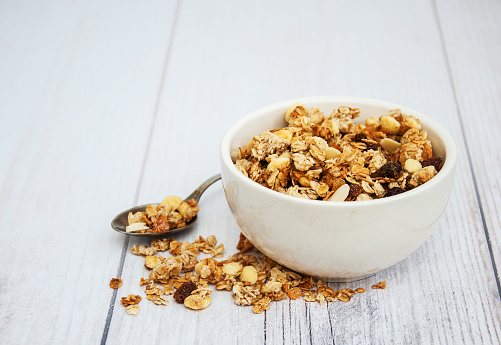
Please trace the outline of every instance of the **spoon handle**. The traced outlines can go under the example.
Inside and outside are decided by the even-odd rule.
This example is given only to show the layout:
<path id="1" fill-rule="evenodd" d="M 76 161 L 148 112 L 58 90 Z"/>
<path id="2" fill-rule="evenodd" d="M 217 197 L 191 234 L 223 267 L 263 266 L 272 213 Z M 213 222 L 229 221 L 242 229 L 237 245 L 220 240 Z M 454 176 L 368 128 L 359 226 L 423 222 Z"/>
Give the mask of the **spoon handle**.
<path id="1" fill-rule="evenodd" d="M 198 202 L 201 196 L 206 189 L 211 185 L 217 181 L 221 179 L 221 174 L 218 174 L 211 177 L 200 185 L 195 191 L 188 196 L 185 200 L 193 199 L 197 202 Z"/>

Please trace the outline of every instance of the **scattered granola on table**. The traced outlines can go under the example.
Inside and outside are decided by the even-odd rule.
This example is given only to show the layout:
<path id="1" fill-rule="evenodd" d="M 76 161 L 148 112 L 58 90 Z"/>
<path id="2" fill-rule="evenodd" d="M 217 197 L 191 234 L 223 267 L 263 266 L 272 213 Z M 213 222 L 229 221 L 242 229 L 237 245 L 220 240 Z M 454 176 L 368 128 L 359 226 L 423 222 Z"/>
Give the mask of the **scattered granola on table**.
<path id="1" fill-rule="evenodd" d="M 158 305 L 168 305 L 167 295 L 172 295 L 175 301 L 190 309 L 199 310 L 207 308 L 211 303 L 212 289 L 232 291 L 235 304 L 242 306 L 251 306 L 254 313 L 260 313 L 269 309 L 271 302 L 287 299 L 295 300 L 301 297 L 308 302 L 317 302 L 322 305 L 326 302 L 349 302 L 354 295 L 366 292 L 364 288 L 335 290 L 323 282 L 287 269 L 262 254 L 254 255 L 241 253 L 254 248 L 242 233 L 236 249 L 242 251 L 220 261 L 215 259 L 223 257 L 224 245 L 218 243 L 213 235 L 206 238 L 201 236 L 192 243 L 182 242 L 172 239 L 156 239 L 151 242 L 151 246 L 135 245 L 130 249 L 134 254 L 144 256 L 145 267 L 150 270 L 148 278 L 141 278 L 139 285 L 145 287 L 146 299 Z M 136 305 L 142 298 L 136 295 L 131 295 L 122 298 L 122 305 L 127 306 Z M 198 256 L 200 252 L 212 255 L 199 261 Z M 170 256 L 154 256 L 159 252 L 170 252 Z"/>
<path id="2" fill-rule="evenodd" d="M 137 315 L 140 309 L 139 305 L 135 304 L 134 304 L 126 307 L 126 310 L 127 314 L 132 315 Z"/>
<path id="3" fill-rule="evenodd" d="M 122 279 L 118 278 L 112 278 L 109 284 L 110 288 L 115 289 L 119 289 L 123 284 L 123 283 Z"/>
<path id="4" fill-rule="evenodd" d="M 386 281 L 382 281 L 384 282 L 380 282 L 372 286 L 372 289 L 386 289 Z"/>
<path id="5" fill-rule="evenodd" d="M 246 146 L 240 148 L 235 165 L 243 174 L 259 184 L 276 191 L 301 198 L 337 201 L 363 201 L 396 195 L 422 185 L 435 176 L 442 166 L 443 161 L 441 157 L 433 156 L 432 145 L 425 131 L 421 130 L 420 120 L 411 115 L 405 115 L 398 109 L 394 109 L 376 119 L 372 117 L 365 120 L 365 125 L 352 121 L 360 115 L 360 109 L 343 106 L 336 109 L 327 117 L 317 108 L 306 108 L 303 104 L 296 103 L 287 110 L 285 116 L 288 126 L 284 128 L 268 130 L 252 138 Z"/>
<path id="6" fill-rule="evenodd" d="M 122 305 L 125 307 L 130 305 L 137 304 L 142 300 L 141 296 L 131 294 L 126 297 L 122 297 L 121 300 Z"/>
<path id="7" fill-rule="evenodd" d="M 197 202 L 193 199 L 184 201 L 178 196 L 169 196 L 164 198 L 160 204 L 156 205 L 148 205 L 145 212 L 137 212 L 134 214 L 130 212 L 128 216 L 128 225 L 126 228 L 126 232 L 144 233 L 159 233 L 183 227 L 195 217 L 199 210 Z"/>

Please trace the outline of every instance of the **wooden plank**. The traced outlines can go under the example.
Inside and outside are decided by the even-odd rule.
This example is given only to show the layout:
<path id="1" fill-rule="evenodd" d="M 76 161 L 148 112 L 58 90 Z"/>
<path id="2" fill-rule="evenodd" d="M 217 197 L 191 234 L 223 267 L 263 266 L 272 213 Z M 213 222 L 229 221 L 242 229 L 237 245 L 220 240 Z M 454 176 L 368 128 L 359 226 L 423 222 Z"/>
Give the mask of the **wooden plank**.
<path id="1" fill-rule="evenodd" d="M 218 143 L 228 126 L 249 111 L 275 101 L 308 95 L 343 94 L 381 98 L 410 106 L 430 115 L 449 129 L 457 141 L 460 157 L 455 187 L 450 204 L 436 231 L 424 246 L 400 264 L 354 285 L 364 284 L 368 291 L 347 304 L 333 303 L 323 306 L 287 301 L 276 302 L 265 315 L 254 315 L 247 309 L 234 306 L 226 293 L 215 292 L 213 306 L 201 312 L 189 312 L 175 304 L 164 308 L 147 304 L 134 321 L 121 310 L 114 318 L 110 330 L 109 343 L 135 342 L 147 339 L 154 342 L 199 343 L 207 342 L 234 343 L 351 343 L 440 343 L 499 342 L 501 301 L 496 297 L 496 286 L 458 116 L 433 4 L 395 1 L 352 3 L 319 1 L 308 5 L 298 2 L 249 3 L 244 7 L 238 3 L 221 1 L 213 3 L 187 1 L 182 3 L 163 89 L 162 96 L 139 198 L 140 202 L 151 202 L 169 194 L 187 195 L 197 184 L 218 171 Z M 179 239 L 192 241 L 199 235 L 215 234 L 231 255 L 239 231 L 230 216 L 220 190 L 215 187 L 202 198 L 200 222 L 192 232 L 182 235 Z M 129 255 L 125 264 L 124 277 L 136 281 L 146 271 Z M 388 280 L 388 289 L 384 291 L 371 290 L 369 286 L 383 280 Z M 156 327 L 161 319 L 165 327 Z M 133 239 L 130 244 L 142 243 Z"/>
<path id="2" fill-rule="evenodd" d="M 501 25 L 498 19 L 501 14 L 501 4 L 496 1 L 485 0 L 472 2 L 466 1 L 441 1 L 436 2 L 440 23 L 445 45 L 444 50 L 447 57 L 463 130 L 478 190 L 478 197 L 482 206 L 482 215 L 486 233 L 489 240 L 490 250 L 496 264 L 499 294 L 501 294 L 499 283 L 501 279 L 501 223 L 499 215 L 501 211 L 501 199 L 499 189 L 501 178 L 497 172 L 501 169 L 501 157 L 497 142 L 497 135 L 501 126 L 499 115 L 501 108 L 501 63 L 498 57 L 501 53 Z"/>
<path id="3" fill-rule="evenodd" d="M 110 229 L 109 222 L 117 212 L 133 204 L 153 114 L 168 42 L 173 4 L 168 2 L 154 2 L 155 10 L 126 1 L 71 3 L 60 1 L 41 1 L 29 4 L 3 1 L 0 15 L 0 78 L 2 153 L 0 195 L 0 227 L 4 249 L 1 253 L 0 328 L 3 343 L 14 344 L 30 343 L 51 344 L 99 342 L 102 336 L 112 292 L 108 285 L 110 278 L 116 276 L 124 238 Z"/>

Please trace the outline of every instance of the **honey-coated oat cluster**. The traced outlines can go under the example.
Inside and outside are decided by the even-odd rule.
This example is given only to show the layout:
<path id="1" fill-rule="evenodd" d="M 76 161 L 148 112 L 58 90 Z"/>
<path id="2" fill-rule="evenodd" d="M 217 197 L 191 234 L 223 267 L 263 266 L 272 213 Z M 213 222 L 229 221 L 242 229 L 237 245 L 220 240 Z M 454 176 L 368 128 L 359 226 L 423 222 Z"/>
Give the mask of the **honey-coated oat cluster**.
<path id="1" fill-rule="evenodd" d="M 173 239 L 157 239 L 152 241 L 151 246 L 143 246 L 134 245 L 131 250 L 134 254 L 144 256 L 145 267 L 150 270 L 148 278 L 141 278 L 139 284 L 145 287 L 146 299 L 158 305 L 168 305 L 167 295 L 173 295 L 174 300 L 193 310 L 206 309 L 211 303 L 211 283 L 218 290 L 233 291 L 233 299 L 238 306 L 251 306 L 254 313 L 260 313 L 269 309 L 271 302 L 286 299 L 296 300 L 301 297 L 308 302 L 316 302 L 321 303 L 338 301 L 349 302 L 353 295 L 366 292 L 364 288 L 335 290 L 323 282 L 287 269 L 256 251 L 256 255 L 244 254 L 244 252 L 255 248 L 241 233 L 237 248 L 240 252 L 220 261 L 214 259 L 223 257 L 224 244 L 217 244 L 216 238 L 212 235 L 206 238 L 201 236 L 193 243 L 185 242 L 181 243 Z M 140 296 L 130 295 L 122 298 L 122 304 L 128 308 L 126 312 L 134 316 L 139 310 Z M 371 287 L 383 289 L 387 288 L 385 281 Z M 200 251 L 211 256 L 198 261 Z M 164 257 L 155 253 L 167 251 L 172 255 Z"/>
<path id="2" fill-rule="evenodd" d="M 126 232 L 144 233 L 159 233 L 183 227 L 195 217 L 199 210 L 197 202 L 193 199 L 184 202 L 179 196 L 169 196 L 164 198 L 160 204 L 156 205 L 148 205 L 145 212 L 136 212 L 135 214 L 129 213 L 128 218 L 128 225 L 126 228 Z"/>
<path id="3" fill-rule="evenodd" d="M 368 118 L 364 124 L 353 122 L 360 114 L 360 109 L 343 106 L 336 109 L 327 117 L 317 108 L 307 108 L 297 102 L 286 111 L 285 116 L 288 127 L 266 131 L 252 138 L 246 146 L 240 148 L 235 164 L 239 171 L 254 181 L 270 189 L 296 197 L 334 201 L 363 201 L 396 195 L 422 185 L 435 176 L 440 169 L 443 161 L 441 157 L 433 156 L 432 145 L 425 131 L 421 130 L 420 120 L 411 115 L 405 115 L 397 108 L 377 118 Z"/>

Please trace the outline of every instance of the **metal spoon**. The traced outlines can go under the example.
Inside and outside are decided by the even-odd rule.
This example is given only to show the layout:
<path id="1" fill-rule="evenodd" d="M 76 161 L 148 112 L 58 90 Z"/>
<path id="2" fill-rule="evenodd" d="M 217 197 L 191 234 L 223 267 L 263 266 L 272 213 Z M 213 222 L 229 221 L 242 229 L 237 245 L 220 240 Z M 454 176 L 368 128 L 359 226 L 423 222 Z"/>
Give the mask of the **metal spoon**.
<path id="1" fill-rule="evenodd" d="M 171 234 L 186 230 L 190 228 L 197 220 L 197 216 L 193 217 L 191 221 L 187 225 L 183 227 L 170 230 L 166 232 L 150 233 L 144 233 L 126 232 L 126 226 L 128 226 L 128 216 L 129 212 L 135 213 L 138 212 L 144 212 L 148 205 L 158 205 L 158 203 L 152 203 L 138 206 L 131 208 L 120 213 L 111 221 L 111 226 L 114 230 L 123 234 L 131 235 L 136 236 L 161 236 L 167 234 Z M 218 175 L 213 176 L 207 180 L 203 183 L 184 200 L 185 201 L 192 199 L 198 202 L 201 196 L 206 189 L 211 185 L 217 181 L 221 179 L 221 174 L 216 174 Z"/>

